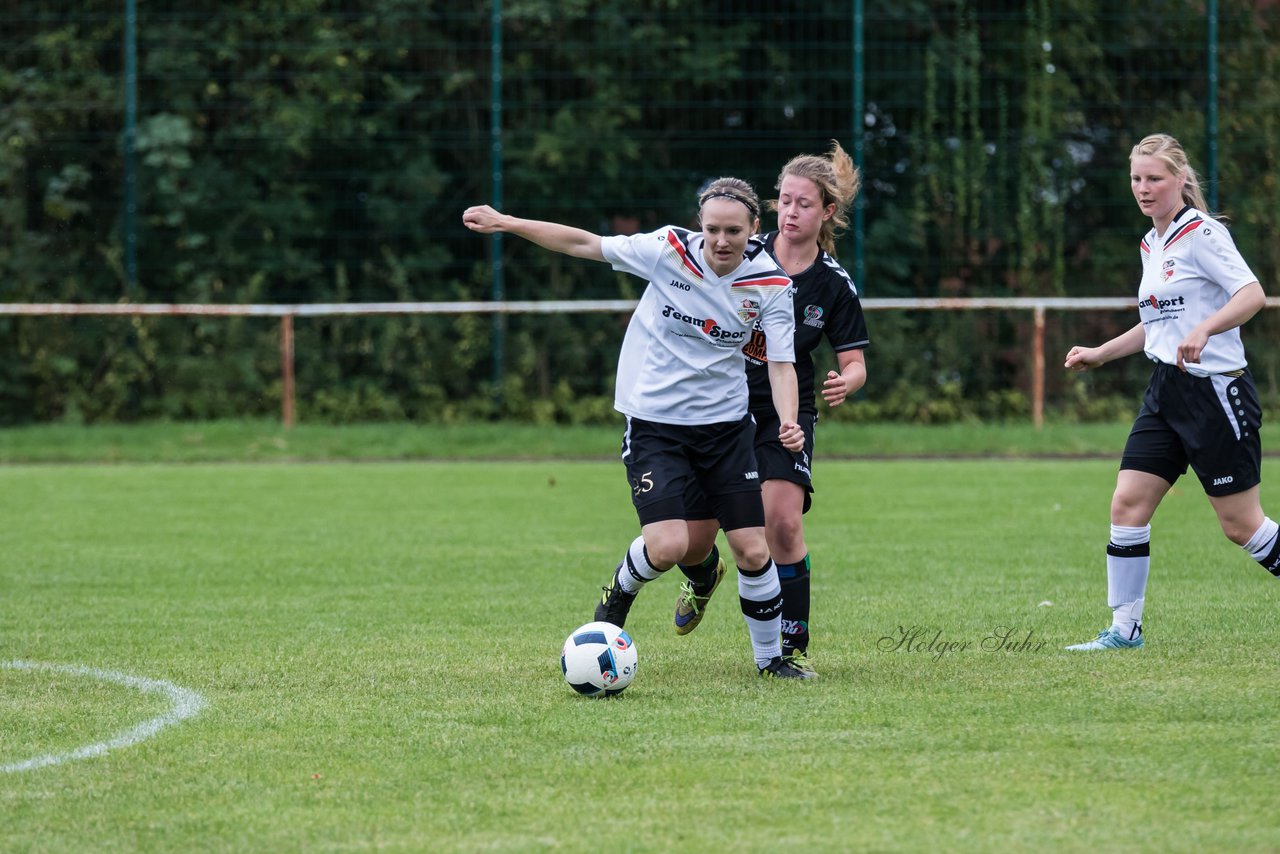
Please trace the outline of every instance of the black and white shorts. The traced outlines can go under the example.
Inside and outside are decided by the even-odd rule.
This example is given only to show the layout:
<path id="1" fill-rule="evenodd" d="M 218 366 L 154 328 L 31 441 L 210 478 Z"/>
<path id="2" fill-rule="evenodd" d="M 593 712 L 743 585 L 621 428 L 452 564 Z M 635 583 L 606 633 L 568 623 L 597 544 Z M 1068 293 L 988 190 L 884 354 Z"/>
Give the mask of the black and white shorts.
<path id="1" fill-rule="evenodd" d="M 808 512 L 811 506 L 811 496 L 813 492 L 811 468 L 815 438 L 816 414 L 800 413 L 797 419 L 806 439 L 802 451 L 790 451 L 784 447 L 778 437 L 780 422 L 775 411 L 770 409 L 768 414 L 761 412 L 754 413 L 757 421 L 755 447 L 761 481 L 780 480 L 792 482 L 802 487 L 805 492 L 802 512 Z"/>
<path id="2" fill-rule="evenodd" d="M 1127 442 L 1120 469 L 1147 472 L 1173 483 L 1192 466 L 1208 496 L 1223 496 L 1245 491 L 1261 482 L 1261 409 L 1252 377 L 1247 368 L 1237 376 L 1223 374 L 1200 378 L 1180 371 L 1176 367 L 1161 363 L 1155 368 Z"/>
<path id="3" fill-rule="evenodd" d="M 632 492 L 632 500 L 642 525 L 673 519 L 694 520 L 717 519 L 724 530 L 764 526 L 764 514 L 759 475 L 753 450 L 754 423 L 749 414 L 739 421 L 704 425 L 669 425 L 628 417 L 621 450 Z"/>

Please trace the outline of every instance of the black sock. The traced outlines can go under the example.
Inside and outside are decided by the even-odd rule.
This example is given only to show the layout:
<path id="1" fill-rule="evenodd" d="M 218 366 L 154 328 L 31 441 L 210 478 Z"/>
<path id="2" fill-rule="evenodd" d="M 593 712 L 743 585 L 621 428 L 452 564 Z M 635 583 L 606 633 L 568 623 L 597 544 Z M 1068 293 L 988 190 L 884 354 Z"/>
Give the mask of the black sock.
<path id="1" fill-rule="evenodd" d="M 711 550 L 707 557 L 698 564 L 678 564 L 681 571 L 692 583 L 696 591 L 704 591 L 712 586 L 715 581 L 715 570 L 720 558 L 717 546 L 713 543 Z"/>
<path id="2" fill-rule="evenodd" d="M 809 631 L 810 605 L 810 559 L 807 554 L 796 564 L 777 564 L 783 599 L 782 610 L 782 644 L 784 653 L 807 650 L 810 638 Z"/>

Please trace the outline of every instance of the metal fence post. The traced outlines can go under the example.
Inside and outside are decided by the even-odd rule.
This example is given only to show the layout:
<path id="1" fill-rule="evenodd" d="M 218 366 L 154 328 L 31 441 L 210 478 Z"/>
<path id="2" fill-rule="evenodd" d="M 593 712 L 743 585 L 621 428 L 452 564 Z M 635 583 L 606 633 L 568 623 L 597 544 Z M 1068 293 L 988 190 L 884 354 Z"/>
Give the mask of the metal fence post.
<path id="1" fill-rule="evenodd" d="M 1207 85 L 1205 111 L 1206 160 L 1205 179 L 1206 202 L 1210 213 L 1218 211 L 1218 123 L 1217 108 L 1219 76 L 1218 71 L 1218 21 L 1217 0 L 1207 0 L 1206 9 L 1206 40 L 1207 66 L 1206 71 Z"/>
<path id="2" fill-rule="evenodd" d="M 503 206 L 502 91 L 502 59 L 503 55 L 502 32 L 502 0 L 492 0 L 491 17 L 491 70 L 490 125 L 492 191 L 492 206 L 501 211 Z M 506 323 L 505 314 L 495 313 L 492 320 L 493 342 L 492 348 L 494 396 L 495 404 L 501 404 L 504 375 L 504 342 Z M 491 297 L 494 302 L 502 302 L 505 298 L 502 232 L 491 234 L 490 244 L 492 277 Z"/>
<path id="3" fill-rule="evenodd" d="M 124 65 L 124 102 L 123 167 L 124 199 L 121 224 L 127 299 L 134 300 L 138 284 L 137 253 L 137 26 L 136 0 L 125 0 Z"/>
<path id="4" fill-rule="evenodd" d="M 864 139 L 865 131 L 864 18 L 863 0 L 853 0 L 852 17 L 852 135 L 851 143 L 853 148 L 852 159 L 861 176 L 865 173 L 864 165 L 865 153 Z M 853 278 L 861 296 L 867 296 L 865 273 L 865 188 L 854 201 L 852 230 L 854 243 Z"/>

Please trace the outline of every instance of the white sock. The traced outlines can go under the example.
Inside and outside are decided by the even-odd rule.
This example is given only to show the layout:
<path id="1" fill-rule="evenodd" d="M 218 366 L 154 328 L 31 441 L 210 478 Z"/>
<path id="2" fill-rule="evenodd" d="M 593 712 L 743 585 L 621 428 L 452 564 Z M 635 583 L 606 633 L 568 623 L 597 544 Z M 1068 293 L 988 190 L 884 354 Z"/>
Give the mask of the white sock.
<path id="1" fill-rule="evenodd" d="M 1150 553 L 1150 525 L 1131 527 L 1111 525 L 1110 543 L 1107 548 L 1108 602 L 1113 611 L 1112 626 L 1116 628 L 1125 639 L 1133 639 L 1141 634 L 1142 614 L 1149 571 Z"/>
<path id="2" fill-rule="evenodd" d="M 753 573 L 738 567 L 738 584 L 741 607 L 749 632 L 757 667 L 762 668 L 781 655 L 781 588 L 774 562 L 770 559 L 765 567 Z"/>
<path id="3" fill-rule="evenodd" d="M 652 565 L 648 557 L 644 542 L 643 537 L 637 537 L 630 546 L 618 574 L 620 584 L 623 590 L 632 594 L 637 593 L 643 585 L 659 577 L 666 570 L 661 570 Z"/>
<path id="4" fill-rule="evenodd" d="M 1280 576 L 1280 525 L 1266 516 L 1263 523 L 1247 542 L 1242 546 L 1253 558 L 1274 575 Z"/>

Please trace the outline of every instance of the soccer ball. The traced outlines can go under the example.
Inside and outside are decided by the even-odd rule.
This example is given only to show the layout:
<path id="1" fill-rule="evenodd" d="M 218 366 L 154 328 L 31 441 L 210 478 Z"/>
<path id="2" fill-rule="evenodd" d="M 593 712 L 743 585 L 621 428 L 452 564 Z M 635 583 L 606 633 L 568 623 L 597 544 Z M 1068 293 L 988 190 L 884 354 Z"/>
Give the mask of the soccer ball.
<path id="1" fill-rule="evenodd" d="M 589 696 L 610 696 L 618 694 L 630 684 L 636 673 L 638 661 L 636 646 L 630 637 L 622 628 L 607 622 L 590 622 L 574 630 L 565 641 L 562 652 L 561 665 L 565 681 L 578 693 Z"/>

